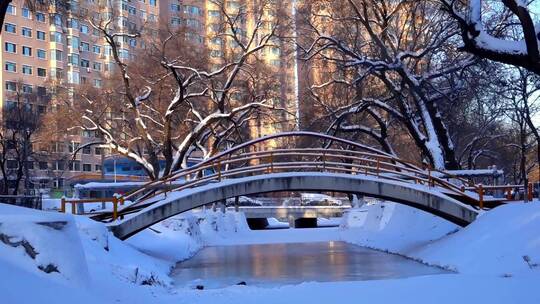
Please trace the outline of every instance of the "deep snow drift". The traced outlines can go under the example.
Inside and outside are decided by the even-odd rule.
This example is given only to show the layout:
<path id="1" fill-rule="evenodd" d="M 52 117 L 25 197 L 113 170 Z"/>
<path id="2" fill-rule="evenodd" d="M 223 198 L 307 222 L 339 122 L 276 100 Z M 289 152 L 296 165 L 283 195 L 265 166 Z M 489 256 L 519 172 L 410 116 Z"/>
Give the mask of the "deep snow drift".
<path id="1" fill-rule="evenodd" d="M 533 274 L 540 275 L 540 202 L 518 203 L 501 206 L 483 214 L 475 222 L 461 230 L 455 225 L 424 212 L 394 203 L 369 204 L 359 209 L 351 210 L 342 223 L 342 239 L 360 245 L 400 254 L 461 273 L 472 274 L 491 274 L 500 275 Z"/>

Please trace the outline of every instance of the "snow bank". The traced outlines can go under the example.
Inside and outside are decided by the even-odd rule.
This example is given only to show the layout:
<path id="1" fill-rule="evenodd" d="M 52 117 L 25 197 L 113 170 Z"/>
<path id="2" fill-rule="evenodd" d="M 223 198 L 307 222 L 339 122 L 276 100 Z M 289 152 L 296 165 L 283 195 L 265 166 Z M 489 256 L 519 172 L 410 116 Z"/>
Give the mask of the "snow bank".
<path id="1" fill-rule="evenodd" d="M 2 280 L 0 287 L 0 303 L 36 303 L 48 299 L 62 299 L 61 303 L 71 303 L 79 297 L 84 297 L 83 303 L 105 303 L 104 299 L 112 299 L 121 289 L 128 290 L 137 285 L 151 285 L 157 288 L 168 287 L 172 283 L 168 275 L 173 264 L 144 254 L 114 237 L 103 224 L 91 220 L 85 217 L 53 212 L 46 212 L 0 204 L 0 276 Z M 90 296 L 87 290 L 101 290 Z"/>
<path id="2" fill-rule="evenodd" d="M 340 227 L 343 240 L 356 244 L 400 254 L 431 264 L 467 274 L 497 275 L 540 274 L 540 203 L 521 203 L 502 206 L 485 213 L 470 225 L 462 229 L 442 219 L 419 210 L 396 203 L 377 203 L 367 205 L 362 208 L 350 210 L 344 217 Z"/>
<path id="3" fill-rule="evenodd" d="M 0 204 L 0 263 L 7 263 L 20 268 L 28 272 L 76 286 L 85 286 L 89 280 L 89 276 L 84 253 L 75 222 L 71 216 L 57 213 L 47 213 L 35 210 Z M 9 277 L 8 274 L 2 277 Z"/>
<path id="4" fill-rule="evenodd" d="M 210 243 L 218 239 L 226 239 L 232 237 L 236 233 L 242 233 L 250 230 L 244 213 L 238 212 L 229 212 L 223 213 L 220 211 L 204 210 L 195 214 L 198 218 L 198 223 L 204 243 Z"/>
<path id="5" fill-rule="evenodd" d="M 87 260 L 88 265 L 93 265 L 89 268 L 93 278 L 101 279 L 112 276 L 116 279 L 128 284 L 168 286 L 172 283 L 168 275 L 173 263 L 154 258 L 143 253 L 114 237 L 103 224 L 91 220 L 85 217 L 78 216 L 76 218 Z"/>
<path id="6" fill-rule="evenodd" d="M 457 226 L 440 218 L 417 209 L 400 204 L 389 202 L 381 203 L 370 203 L 358 208 L 349 210 L 344 216 L 340 225 L 341 231 L 341 237 L 347 241 L 359 245 L 407 255 L 416 249 L 457 230 Z"/>
<path id="7" fill-rule="evenodd" d="M 125 241 L 141 251 L 146 253 L 152 256 L 172 262 L 176 262 L 184 260 L 194 255 L 203 245 L 202 235 L 198 225 L 198 217 L 194 216 L 190 211 L 187 214 L 173 217 L 157 224 L 153 225 L 150 229 L 146 229 Z"/>
<path id="8" fill-rule="evenodd" d="M 430 263 L 442 265 L 457 269 L 461 273 L 509 275 L 532 273 L 540 274 L 540 203 L 519 203 L 518 204 L 504 205 L 484 214 L 477 220 L 468 226 L 455 233 L 426 246 L 413 253 L 414 256 Z"/>

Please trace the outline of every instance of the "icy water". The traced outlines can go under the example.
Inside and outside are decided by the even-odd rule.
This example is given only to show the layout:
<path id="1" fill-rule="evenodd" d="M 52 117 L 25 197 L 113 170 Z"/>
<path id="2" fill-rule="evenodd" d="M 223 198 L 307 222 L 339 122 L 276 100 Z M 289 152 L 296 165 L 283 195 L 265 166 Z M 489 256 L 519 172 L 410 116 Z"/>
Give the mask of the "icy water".
<path id="1" fill-rule="evenodd" d="M 377 251 L 343 242 L 319 242 L 317 243 L 298 243 L 207 247 L 192 258 L 177 265 L 173 272 L 173 277 L 177 286 L 182 287 L 193 287 L 197 285 L 202 285 L 206 288 L 219 288 L 236 284 L 243 281 L 248 285 L 253 285 L 263 287 L 270 287 L 314 281 L 322 282 L 372 280 L 397 278 L 446 273 L 440 269 L 426 266 L 420 263 L 398 256 Z"/>

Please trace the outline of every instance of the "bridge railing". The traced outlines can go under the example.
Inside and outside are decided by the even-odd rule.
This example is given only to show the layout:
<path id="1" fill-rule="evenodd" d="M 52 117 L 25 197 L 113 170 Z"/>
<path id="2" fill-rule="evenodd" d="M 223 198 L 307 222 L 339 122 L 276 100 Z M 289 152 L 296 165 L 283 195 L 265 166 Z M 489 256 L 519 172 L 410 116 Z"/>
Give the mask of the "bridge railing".
<path id="1" fill-rule="evenodd" d="M 231 178 L 259 175 L 267 173 L 298 172 L 302 171 L 336 173 L 369 176 L 402 182 L 418 184 L 430 187 L 439 187 L 458 195 L 467 197 L 471 200 L 477 199 L 468 193 L 463 191 L 460 185 L 456 185 L 446 180 L 433 175 L 431 170 L 423 170 L 411 164 L 393 157 L 368 152 L 333 149 L 323 149 L 311 148 L 309 149 L 283 149 L 251 152 L 243 154 L 229 154 L 211 161 L 202 163 L 197 166 L 183 170 L 168 178 L 154 183 L 147 187 L 137 190 L 126 196 L 125 200 L 134 201 L 119 212 L 124 213 L 132 212 L 148 205 L 152 198 L 161 195 L 166 195 L 172 191 L 179 191 Z M 454 177 L 464 183 L 468 181 Z M 473 191 L 477 191 L 476 186 L 472 186 Z M 207 174 L 210 170 L 213 173 Z"/>
<path id="2" fill-rule="evenodd" d="M 125 214 L 138 211 L 173 191 L 178 191 L 228 179 L 271 173 L 309 171 L 371 176 L 372 177 L 433 187 L 466 201 L 477 208 L 484 208 L 485 188 L 480 185 L 476 185 L 469 180 L 440 171 L 422 168 L 377 149 L 354 142 L 324 134 L 309 132 L 286 132 L 252 140 L 222 152 L 192 167 L 180 170 L 170 175 L 148 183 L 139 189 L 127 194 L 124 198 L 127 203 L 124 207 L 119 209 L 118 214 Z M 266 141 L 284 137 L 298 137 L 298 136 L 319 138 L 332 144 L 339 143 L 347 149 L 327 148 L 300 148 L 251 151 L 256 144 Z"/>
<path id="3" fill-rule="evenodd" d="M 118 218 L 118 212 L 119 206 L 123 206 L 125 202 L 125 198 L 121 196 L 115 196 L 111 198 L 82 199 L 76 198 L 69 198 L 61 197 L 61 205 L 60 212 L 66 213 L 66 205 L 71 204 L 71 214 L 78 214 L 76 206 L 80 204 L 103 203 L 102 204 L 112 203 L 112 211 L 111 216 L 114 221 Z M 85 213 L 91 215 L 95 213 Z"/>

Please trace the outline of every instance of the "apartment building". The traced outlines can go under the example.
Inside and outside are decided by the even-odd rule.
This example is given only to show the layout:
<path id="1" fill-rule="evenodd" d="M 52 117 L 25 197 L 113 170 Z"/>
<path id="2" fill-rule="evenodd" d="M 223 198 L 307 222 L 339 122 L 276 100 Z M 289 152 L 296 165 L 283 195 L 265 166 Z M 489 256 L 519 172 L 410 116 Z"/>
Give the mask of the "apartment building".
<path id="1" fill-rule="evenodd" d="M 214 0 L 91 0 L 71 1 L 71 7 L 67 9 L 49 7 L 47 11 L 32 11 L 24 6 L 24 0 L 14 0 L 9 8 L 0 38 L 2 71 L 0 75 L 0 106 L 4 109 L 20 101 L 13 97 L 19 88 L 25 94 L 38 96 L 31 100 L 25 99 L 37 112 L 43 112 L 54 104 L 46 88 L 51 84 L 66 84 L 76 90 L 78 86 L 89 85 L 99 88 L 104 85 L 105 77 L 114 68 L 111 51 L 97 31 L 86 22 L 73 16 L 75 11 L 87 15 L 105 13 L 111 6 L 120 14 L 118 26 L 128 30 L 143 28 L 149 32 L 166 25 L 172 28 L 182 26 L 186 28 L 187 38 L 210 53 L 209 69 L 222 63 L 226 57 L 234 53 L 235 43 L 229 39 L 219 37 L 215 34 L 218 24 L 222 23 L 224 16 Z M 60 138 L 41 143 L 32 149 L 39 149 L 51 156 L 49 160 L 36 160 L 29 164 L 35 184 L 31 187 L 61 189 L 67 186 L 68 181 L 82 175 L 100 175 L 103 160 L 109 152 L 96 147 L 85 147 L 72 161 L 70 153 L 86 143 L 96 141 L 96 134 L 74 130 Z M 250 124 L 249 132 L 253 138 L 278 131 L 295 129 L 297 97 L 295 91 L 296 86 L 294 44 L 290 41 L 275 39 L 272 46 L 259 55 L 273 78 L 277 79 L 275 105 L 288 110 L 270 118 L 264 117 Z M 252 12 L 259 12 L 258 7 L 269 0 L 224 0 L 226 10 L 247 9 Z M 126 38 L 119 41 L 121 57 L 128 60 L 135 49 L 144 47 L 144 41 Z M 264 15 L 265 26 L 259 30 L 259 37 L 271 28 L 271 24 L 277 20 L 276 11 L 269 6 Z M 253 13 L 246 15 L 242 30 L 247 34 L 255 30 L 257 15 Z M 293 1 L 273 1 L 272 5 L 292 14 Z"/>

